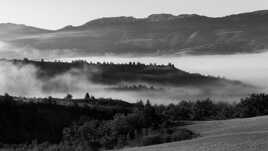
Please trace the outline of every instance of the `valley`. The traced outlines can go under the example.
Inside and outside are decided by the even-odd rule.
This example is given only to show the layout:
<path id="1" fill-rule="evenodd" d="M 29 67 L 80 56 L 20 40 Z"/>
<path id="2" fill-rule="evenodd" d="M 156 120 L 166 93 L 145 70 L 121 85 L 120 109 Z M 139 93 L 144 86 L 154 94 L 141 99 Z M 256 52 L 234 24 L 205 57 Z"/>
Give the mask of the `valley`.
<path id="1" fill-rule="evenodd" d="M 27 0 L 22 1 L 2 0 L 0 4 L 1 19 L 0 26 L 0 150 L 7 151 L 103 151 L 107 150 L 130 151 L 267 151 L 268 145 L 268 79 L 268 12 L 264 1 L 253 2 L 240 0 L 232 1 L 213 0 L 203 1 L 184 0 L 130 1 L 121 0 L 113 1 L 82 1 L 60 0 L 55 1 Z M 26 24 L 16 24 L 21 22 Z"/>

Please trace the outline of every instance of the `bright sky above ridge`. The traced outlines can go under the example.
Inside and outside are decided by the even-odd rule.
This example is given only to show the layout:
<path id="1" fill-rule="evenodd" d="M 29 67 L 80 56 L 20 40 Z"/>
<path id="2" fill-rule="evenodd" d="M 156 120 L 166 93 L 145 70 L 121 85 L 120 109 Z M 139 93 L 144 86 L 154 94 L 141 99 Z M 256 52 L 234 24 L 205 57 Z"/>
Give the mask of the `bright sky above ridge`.
<path id="1" fill-rule="evenodd" d="M 90 20 L 102 17 L 128 16 L 132 16 L 140 18 L 145 17 L 151 14 L 162 13 L 170 13 L 175 15 L 189 13 L 194 13 L 214 17 L 223 16 L 232 14 L 259 10 L 268 9 L 268 0 L 130 0 L 59 0 L 0 0 L 0 22 L 4 23 L 9 22 L 13 23 L 24 24 L 50 29 L 57 29 L 67 25 L 81 25 Z"/>

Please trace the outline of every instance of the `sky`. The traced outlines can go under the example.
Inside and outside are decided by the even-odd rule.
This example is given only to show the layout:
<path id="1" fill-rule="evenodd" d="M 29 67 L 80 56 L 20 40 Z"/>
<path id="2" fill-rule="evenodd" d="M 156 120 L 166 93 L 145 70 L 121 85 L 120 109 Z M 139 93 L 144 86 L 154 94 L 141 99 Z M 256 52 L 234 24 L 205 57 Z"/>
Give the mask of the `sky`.
<path id="1" fill-rule="evenodd" d="M 73 25 L 75 26 L 83 24 L 93 19 L 104 17 L 127 16 L 132 16 L 140 18 L 146 17 L 151 14 L 166 13 L 170 13 L 176 15 L 188 13 L 192 14 L 193 13 L 214 17 L 224 16 L 236 13 L 247 12 L 251 11 L 268 9 L 268 0 L 0 0 L 0 22 L 3 23 L 12 22 L 10 23 L 24 24 L 49 29 L 58 29 L 68 25 Z"/>

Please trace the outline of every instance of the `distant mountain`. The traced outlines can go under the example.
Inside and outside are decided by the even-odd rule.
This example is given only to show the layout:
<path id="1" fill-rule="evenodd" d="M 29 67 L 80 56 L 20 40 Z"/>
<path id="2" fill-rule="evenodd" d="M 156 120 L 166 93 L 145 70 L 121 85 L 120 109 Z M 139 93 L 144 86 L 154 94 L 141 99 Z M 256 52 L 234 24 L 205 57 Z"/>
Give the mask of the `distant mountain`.
<path id="1" fill-rule="evenodd" d="M 128 54 L 137 55 L 158 55 L 203 54 L 224 54 L 247 53 L 253 53 L 268 48 L 268 9 L 262 11 L 258 11 L 227 16 L 223 17 L 215 18 L 191 14 L 186 14 L 177 16 L 169 14 L 155 14 L 151 15 L 146 18 L 122 17 L 102 18 L 91 21 L 80 26 L 67 26 L 61 29 L 54 31 L 44 30 L 36 28 L 24 26 L 19 29 L 8 31 L 10 35 L 7 41 L 8 42 L 17 46 L 29 46 L 43 50 L 56 49 L 69 49 L 76 50 L 78 55 Z M 0 40 L 6 40 L 6 34 L 0 34 Z M 5 28 L 0 27 L 0 33 L 6 33 Z"/>
<path id="2" fill-rule="evenodd" d="M 36 35 L 44 33 L 48 33 L 52 31 L 44 29 L 28 26 L 21 24 L 5 23 L 1 23 L 0 26 L 0 35 L 1 39 L 7 39 L 11 38 L 11 39 L 15 38 L 19 36 L 32 35 Z"/>

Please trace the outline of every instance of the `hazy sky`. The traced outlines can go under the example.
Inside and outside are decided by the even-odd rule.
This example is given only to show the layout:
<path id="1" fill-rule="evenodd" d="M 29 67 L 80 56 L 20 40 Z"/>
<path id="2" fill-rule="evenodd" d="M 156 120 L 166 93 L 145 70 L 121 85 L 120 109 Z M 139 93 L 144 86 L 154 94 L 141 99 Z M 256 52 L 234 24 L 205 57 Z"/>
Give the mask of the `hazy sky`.
<path id="1" fill-rule="evenodd" d="M 44 28 L 53 29 L 61 28 L 66 25 L 80 25 L 90 20 L 101 17 L 120 16 L 127 16 L 144 17 L 154 13 L 171 13 L 177 15 L 183 13 L 196 13 L 209 16 L 222 16 L 230 14 L 257 10 L 268 9 L 268 0 L 130 0 L 59 0 L 0 0 L 0 22 L 8 22 L 25 24 Z"/>

